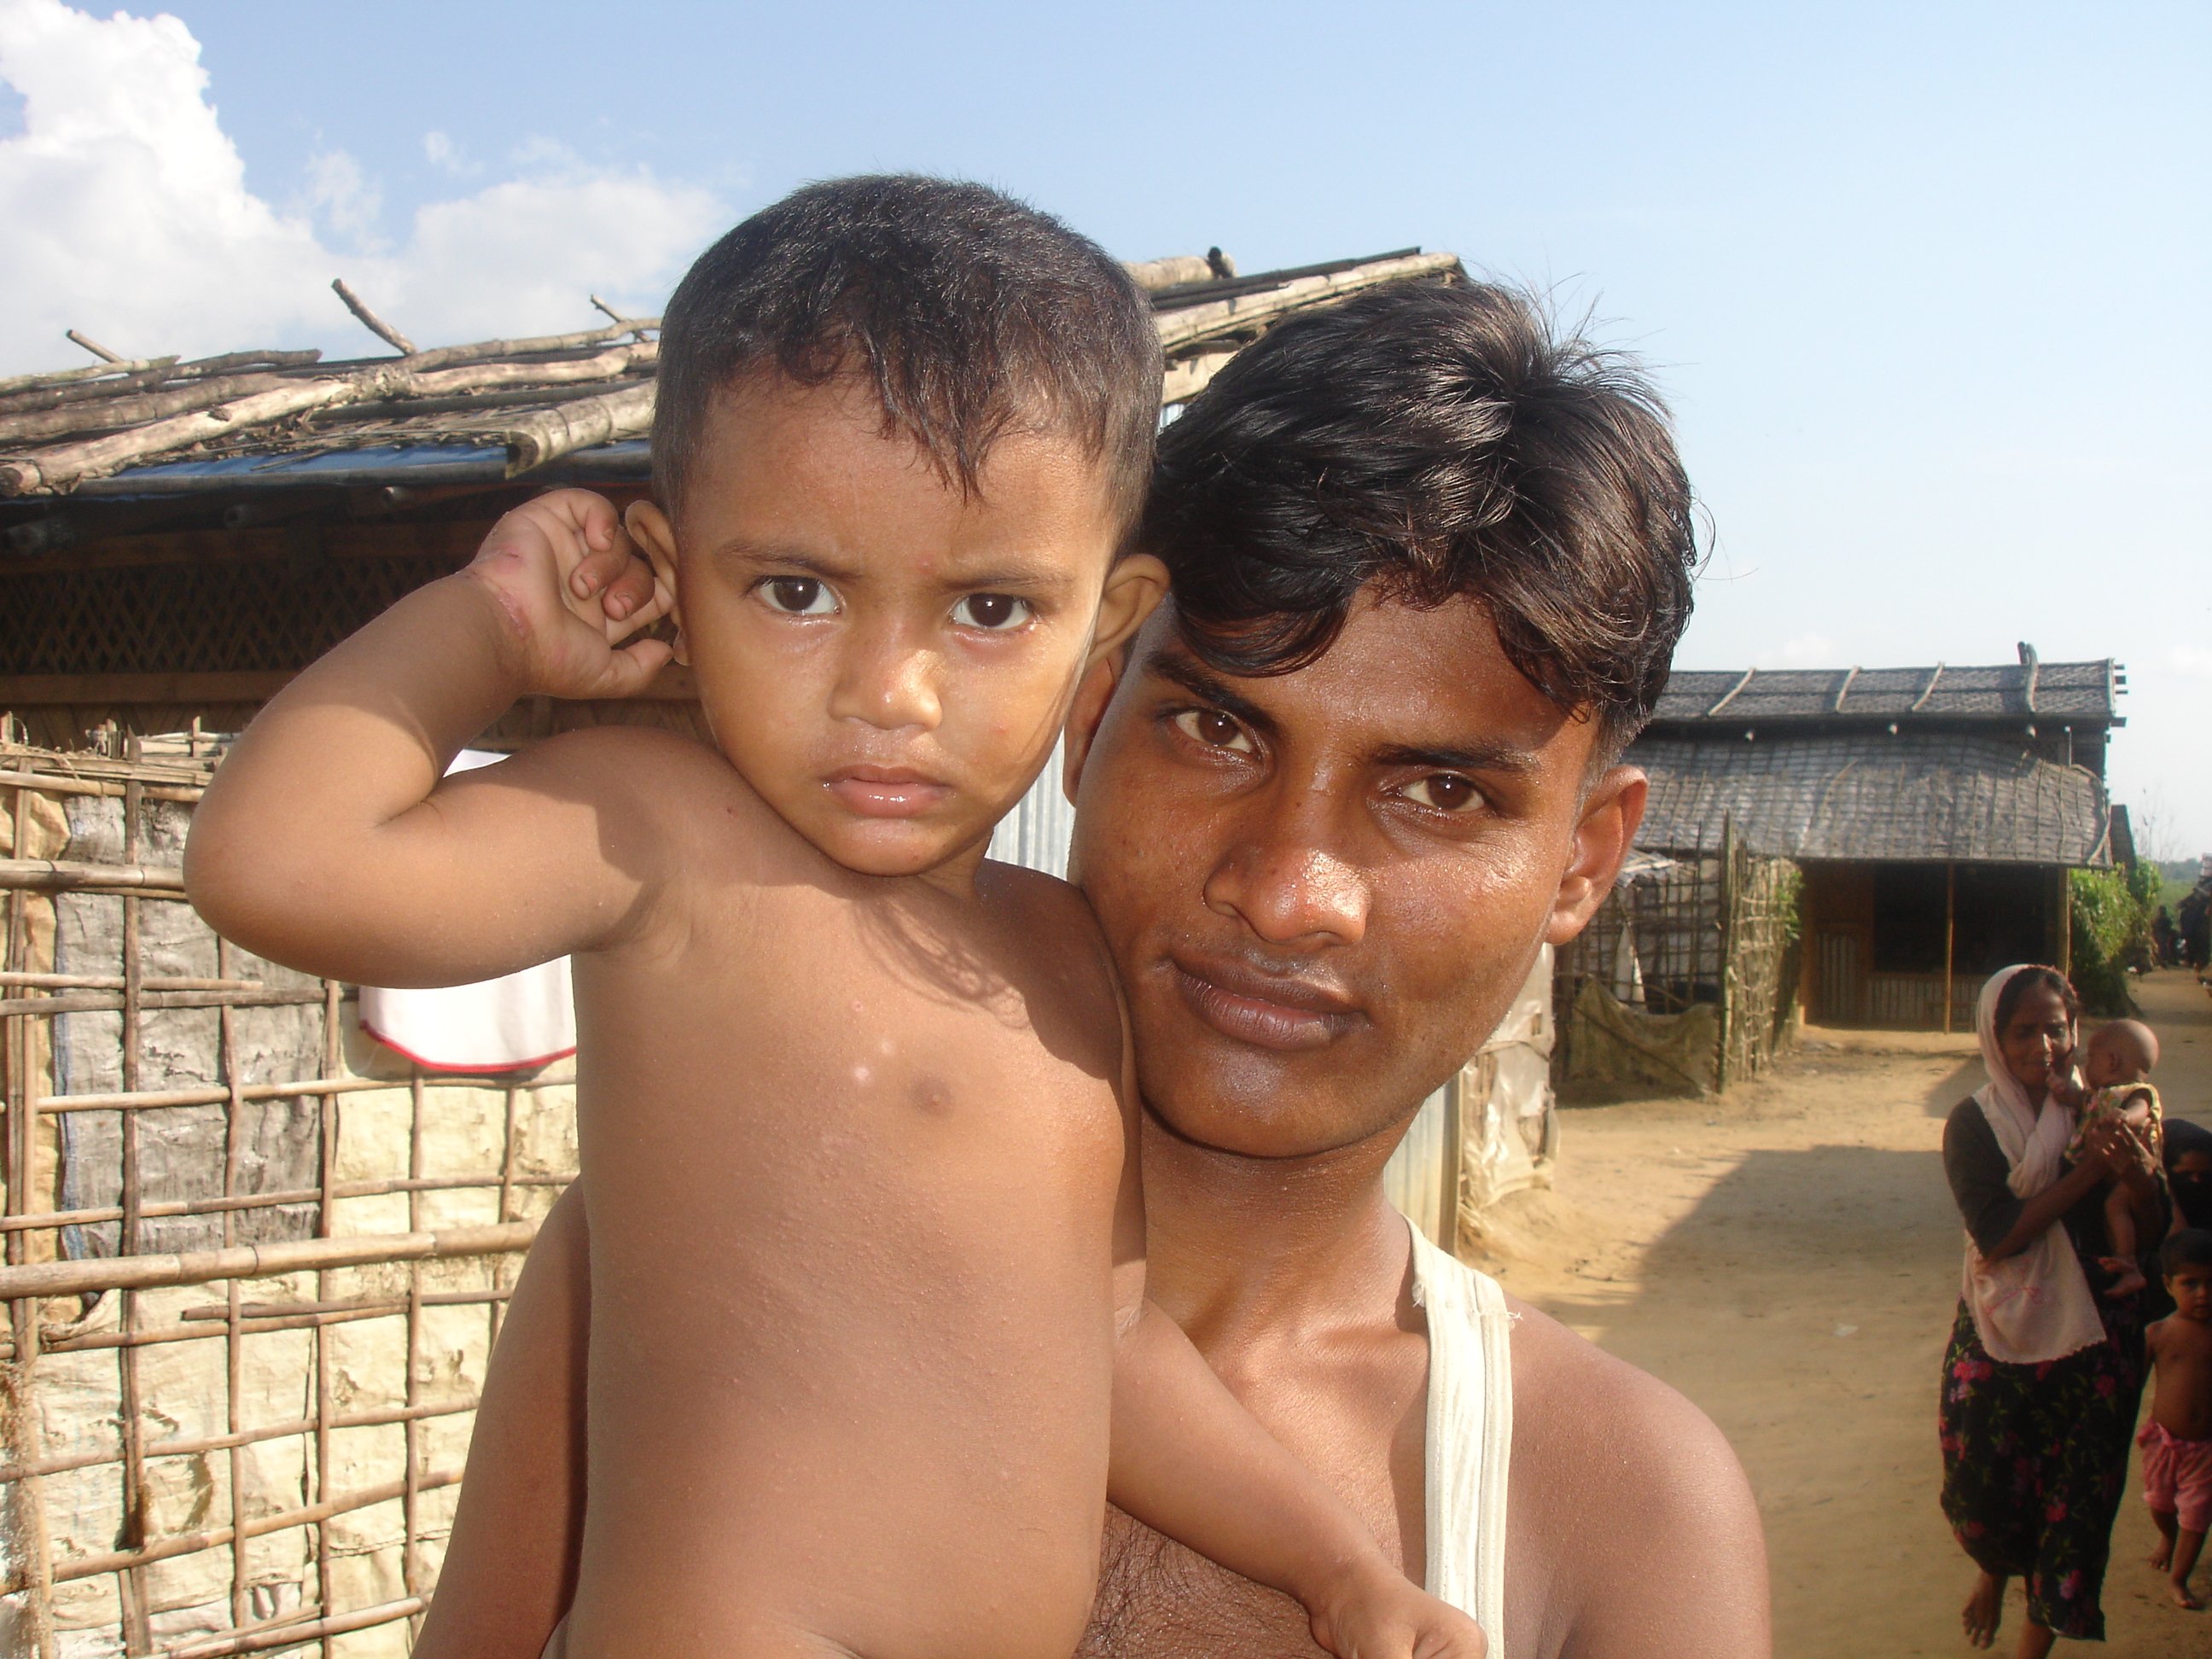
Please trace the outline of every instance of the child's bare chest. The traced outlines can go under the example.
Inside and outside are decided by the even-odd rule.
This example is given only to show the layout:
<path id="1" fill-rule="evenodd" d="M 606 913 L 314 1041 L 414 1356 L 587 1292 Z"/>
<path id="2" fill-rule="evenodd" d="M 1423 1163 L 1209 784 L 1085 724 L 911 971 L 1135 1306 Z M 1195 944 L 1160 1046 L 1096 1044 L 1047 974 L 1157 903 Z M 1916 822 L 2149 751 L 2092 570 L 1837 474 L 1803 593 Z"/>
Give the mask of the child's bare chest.
<path id="1" fill-rule="evenodd" d="M 775 1170 L 787 1194 L 808 1184 L 879 1176 L 908 1189 L 971 1190 L 986 1201 L 1004 1184 L 1041 1196 L 1110 1194 L 1121 1155 L 1120 1017 L 1089 939 L 1024 939 L 1002 928 L 965 931 L 906 909 L 848 904 L 810 890 L 702 908 L 673 945 L 617 963 L 579 966 L 585 1061 L 586 1152 L 678 1144 L 696 1157 Z"/>

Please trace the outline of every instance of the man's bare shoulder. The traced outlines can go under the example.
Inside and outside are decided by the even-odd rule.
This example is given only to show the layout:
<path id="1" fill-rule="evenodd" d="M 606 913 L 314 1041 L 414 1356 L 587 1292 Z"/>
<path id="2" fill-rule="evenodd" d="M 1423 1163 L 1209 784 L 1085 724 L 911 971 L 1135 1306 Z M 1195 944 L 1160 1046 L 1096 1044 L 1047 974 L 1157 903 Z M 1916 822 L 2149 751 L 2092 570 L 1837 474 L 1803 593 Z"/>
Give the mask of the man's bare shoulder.
<path id="1" fill-rule="evenodd" d="M 1530 1651 L 1589 1659 L 1632 1659 L 1694 1651 L 1714 1657 L 1764 1656 L 1771 1650 L 1762 1524 L 1735 1453 L 1705 1414 L 1674 1389 L 1601 1349 L 1542 1312 L 1511 1296 L 1514 1429 L 1509 1504 L 1509 1581 L 1542 1587 L 1540 1626 Z"/>

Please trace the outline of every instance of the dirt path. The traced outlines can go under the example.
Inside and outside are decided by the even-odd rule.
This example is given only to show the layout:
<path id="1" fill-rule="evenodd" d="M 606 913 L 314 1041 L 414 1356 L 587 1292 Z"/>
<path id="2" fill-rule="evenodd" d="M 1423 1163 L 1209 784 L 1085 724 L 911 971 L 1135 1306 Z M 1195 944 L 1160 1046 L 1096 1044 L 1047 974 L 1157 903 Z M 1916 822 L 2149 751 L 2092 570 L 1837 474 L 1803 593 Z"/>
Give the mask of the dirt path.
<path id="1" fill-rule="evenodd" d="M 1818 1031 L 1776 1071 L 1719 1103 L 1668 1099 L 1567 1113 L 1559 1188 L 1510 1200 L 1494 1229 L 1492 1264 L 1510 1288 L 1689 1395 L 1717 1420 L 1744 1459 L 1768 1523 L 1779 1659 L 1967 1654 L 1957 1619 L 1972 1574 L 1939 1512 L 1934 1395 L 1960 1275 L 1960 1230 L 1940 1167 L 1942 1119 L 1981 1079 L 1971 1038 Z M 2154 1538 L 2132 1468 L 2106 1588 L 2109 1653 L 2118 1659 L 2212 1659 L 2212 1614 L 2186 1615 L 2156 1600 L 2163 1581 L 2142 1562 Z M 2146 1012 L 2166 1043 L 2158 1081 L 2170 1111 L 2212 1125 L 2212 1001 L 2185 974 L 2162 972 L 2142 988 Z M 2021 1612 L 2017 1586 L 2006 1612 L 2008 1638 Z M 2212 1567 L 2202 1567 L 2198 1589 L 2212 1589 Z"/>

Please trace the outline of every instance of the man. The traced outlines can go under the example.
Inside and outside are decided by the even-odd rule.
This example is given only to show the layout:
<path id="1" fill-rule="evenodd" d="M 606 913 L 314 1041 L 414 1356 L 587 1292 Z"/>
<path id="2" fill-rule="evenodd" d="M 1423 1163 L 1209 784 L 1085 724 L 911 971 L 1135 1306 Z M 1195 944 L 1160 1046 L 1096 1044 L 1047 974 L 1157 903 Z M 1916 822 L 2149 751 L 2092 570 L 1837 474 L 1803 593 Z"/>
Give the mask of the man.
<path id="1" fill-rule="evenodd" d="M 1526 302 L 1495 289 L 1465 285 L 1395 288 L 1281 325 L 1239 356 L 1165 434 L 1143 543 L 1171 567 L 1175 595 L 1125 652 L 1086 679 L 1069 721 L 1068 781 L 1078 805 L 1073 871 L 1100 917 L 1128 995 L 1145 1107 L 1151 1291 L 1253 1413 L 1358 1509 L 1395 1559 L 1486 1622 L 1496 1656 L 1763 1656 L 1769 1649 L 1763 1544 L 1747 1484 L 1724 1441 L 1687 1401 L 1419 1243 L 1382 1198 L 1381 1170 L 1425 1097 L 1476 1049 L 1508 1007 L 1541 942 L 1571 939 L 1605 896 L 1642 814 L 1644 780 L 1617 757 L 1651 708 L 1689 607 L 1690 497 L 1656 400 L 1624 364 L 1549 333 Z M 443 1582 L 416 1654 L 532 1656 L 563 1606 L 584 1484 L 580 1455 L 583 1207 L 573 1192 L 549 1222 L 515 1297 L 487 1391 Z M 1087 1655 L 1268 1659 L 1316 1651 L 1297 1606 L 1111 1515 Z"/>

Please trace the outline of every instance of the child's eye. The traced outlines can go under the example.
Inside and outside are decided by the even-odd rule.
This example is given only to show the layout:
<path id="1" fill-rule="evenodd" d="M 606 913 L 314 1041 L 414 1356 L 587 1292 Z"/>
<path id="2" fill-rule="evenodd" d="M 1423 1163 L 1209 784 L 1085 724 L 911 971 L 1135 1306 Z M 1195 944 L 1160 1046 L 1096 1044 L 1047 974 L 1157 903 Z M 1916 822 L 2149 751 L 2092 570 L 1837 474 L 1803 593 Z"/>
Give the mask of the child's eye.
<path id="1" fill-rule="evenodd" d="M 1481 801 L 1480 792 L 1471 780 L 1456 775 L 1437 774 L 1421 777 L 1406 787 L 1401 793 L 1416 804 L 1447 812 L 1462 812 Z"/>
<path id="2" fill-rule="evenodd" d="M 757 589 L 771 609 L 785 614 L 798 616 L 823 616 L 836 614 L 838 609 L 835 595 L 823 581 L 814 578 L 784 577 L 766 579 Z"/>
<path id="3" fill-rule="evenodd" d="M 967 595 L 956 605 L 951 616 L 956 623 L 988 631 L 1008 631 L 1028 622 L 1034 612 L 1028 600 L 1000 592 Z"/>
<path id="4" fill-rule="evenodd" d="M 1176 727 L 1194 741 L 1209 747 L 1248 754 L 1254 751 L 1250 737 L 1234 718 L 1218 710 L 1201 708 L 1183 710 L 1173 716 Z"/>

